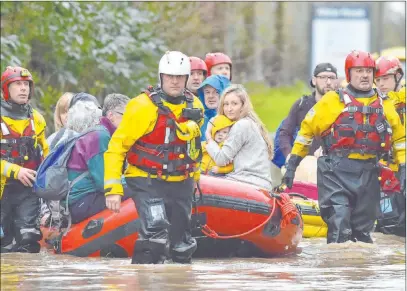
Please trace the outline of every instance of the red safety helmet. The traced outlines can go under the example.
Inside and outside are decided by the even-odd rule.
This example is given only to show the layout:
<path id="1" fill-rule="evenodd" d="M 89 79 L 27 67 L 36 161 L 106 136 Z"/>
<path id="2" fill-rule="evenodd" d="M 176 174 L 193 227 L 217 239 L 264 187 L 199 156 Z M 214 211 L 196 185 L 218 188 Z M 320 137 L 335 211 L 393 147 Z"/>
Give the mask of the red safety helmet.
<path id="1" fill-rule="evenodd" d="M 21 67 L 16 67 L 8 66 L 1 76 L 1 87 L 2 89 L 3 97 L 7 102 L 9 98 L 9 88 L 8 88 L 11 83 L 17 81 L 29 81 L 30 89 L 29 97 L 30 99 L 33 95 L 34 89 L 34 84 L 31 73 L 26 69 Z"/>
<path id="2" fill-rule="evenodd" d="M 207 76 L 208 72 L 208 69 L 206 63 L 201 59 L 197 57 L 192 56 L 188 58 L 190 58 L 191 68 L 191 72 L 194 70 L 201 70 L 204 72 L 204 76 Z"/>
<path id="3" fill-rule="evenodd" d="M 210 53 L 206 54 L 205 61 L 206 64 L 208 69 L 208 76 L 212 75 L 211 74 L 211 68 L 216 65 L 225 63 L 230 65 L 230 79 L 232 79 L 232 62 L 230 58 L 230 57 L 223 53 L 218 52 L 216 53 Z"/>
<path id="4" fill-rule="evenodd" d="M 346 78 L 347 82 L 350 82 L 350 69 L 356 67 L 363 67 L 372 68 L 375 70 L 376 66 L 375 62 L 371 54 L 367 52 L 354 50 L 346 57 L 345 64 L 345 70 Z"/>
<path id="5" fill-rule="evenodd" d="M 378 58 L 376 62 L 376 78 L 386 75 L 395 75 L 399 73 L 404 76 L 401 63 L 398 58 L 389 56 L 381 56 L 383 57 Z"/>

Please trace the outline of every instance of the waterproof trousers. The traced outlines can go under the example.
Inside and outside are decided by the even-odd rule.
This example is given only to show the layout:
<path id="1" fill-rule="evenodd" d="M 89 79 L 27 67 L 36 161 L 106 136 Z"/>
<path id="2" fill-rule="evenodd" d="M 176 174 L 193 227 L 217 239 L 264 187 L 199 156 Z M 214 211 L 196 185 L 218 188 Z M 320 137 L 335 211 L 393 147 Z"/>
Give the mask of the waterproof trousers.
<path id="1" fill-rule="evenodd" d="M 376 230 L 388 234 L 393 234 L 401 236 L 405 236 L 406 230 L 405 231 L 406 223 L 406 199 L 403 193 L 395 193 L 389 196 L 385 196 L 382 193 L 381 204 L 381 213 L 378 219 L 377 223 Z"/>
<path id="2" fill-rule="evenodd" d="M 1 240 L 2 251 L 11 251 L 37 253 L 40 251 L 40 246 L 39 242 L 42 238 L 42 234 L 39 227 L 40 199 L 36 196 L 31 187 L 27 187 L 17 180 L 11 180 L 5 185 L 3 195 L 0 202 L 1 208 L 1 225 L 4 231 L 4 236 Z M 16 244 L 13 246 L 13 239 L 15 239 Z"/>
<path id="3" fill-rule="evenodd" d="M 163 263 L 166 259 L 171 258 L 174 262 L 185 263 L 189 263 L 193 254 L 197 247 L 196 240 L 191 237 L 191 220 L 192 198 L 194 183 L 192 178 L 179 182 L 169 182 L 158 179 L 140 177 L 126 178 L 126 182 L 137 209 L 141 225 L 138 238 L 135 243 L 134 252 L 132 260 L 132 264 L 152 264 Z"/>
<path id="4" fill-rule="evenodd" d="M 358 241 L 369 243 L 373 242 L 370 235 L 374 228 L 374 224 L 380 212 L 380 197 L 379 170 L 375 159 L 365 160 L 350 159 L 333 155 L 319 157 L 317 165 L 317 183 L 321 216 L 328 226 L 327 243 L 342 243 L 349 240 Z"/>

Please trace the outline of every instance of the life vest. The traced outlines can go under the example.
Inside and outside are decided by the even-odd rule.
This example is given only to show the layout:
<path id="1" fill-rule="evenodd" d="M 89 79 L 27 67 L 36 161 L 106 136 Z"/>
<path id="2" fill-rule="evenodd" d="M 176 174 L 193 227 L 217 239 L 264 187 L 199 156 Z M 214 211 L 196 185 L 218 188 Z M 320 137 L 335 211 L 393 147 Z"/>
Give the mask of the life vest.
<path id="1" fill-rule="evenodd" d="M 21 135 L 17 132 L 11 129 L 1 117 L 1 129 L 2 133 L 1 144 L 1 158 L 11 163 L 13 163 L 29 169 L 36 170 L 42 161 L 42 156 L 40 150 L 40 148 L 37 144 L 37 137 L 35 132 L 34 119 L 31 113 L 29 117 L 30 120 L 29 125 L 26 127 Z"/>
<path id="2" fill-rule="evenodd" d="M 338 90 L 340 99 L 345 105 L 344 109 L 330 128 L 322 133 L 323 146 L 326 153 L 335 152 L 346 156 L 352 153 L 367 154 L 374 154 L 379 156 L 388 155 L 391 149 L 391 138 L 392 130 L 384 115 L 382 103 L 384 98 L 378 95 L 377 99 L 367 106 L 363 105 L 345 90 Z"/>
<path id="3" fill-rule="evenodd" d="M 148 134 L 139 139 L 132 147 L 127 156 L 128 163 L 137 167 L 144 171 L 157 176 L 162 179 L 162 176 L 183 176 L 188 177 L 190 172 L 193 172 L 196 162 L 190 158 L 188 154 L 191 143 L 179 139 L 176 133 L 177 128 L 176 123 L 181 123 L 189 120 L 182 116 L 177 119 L 171 110 L 164 105 L 157 91 L 153 91 L 151 87 L 143 93 L 148 95 L 150 99 L 158 108 L 158 117 L 154 129 Z M 187 108 L 193 108 L 193 94 L 187 93 L 186 98 Z M 200 138 L 195 139 L 195 146 L 200 147 Z M 200 153 L 199 161 L 203 154 Z"/>
<path id="4" fill-rule="evenodd" d="M 396 110 L 400 118 L 402 124 L 404 124 L 404 119 L 406 112 L 406 103 L 398 103 L 396 106 Z"/>

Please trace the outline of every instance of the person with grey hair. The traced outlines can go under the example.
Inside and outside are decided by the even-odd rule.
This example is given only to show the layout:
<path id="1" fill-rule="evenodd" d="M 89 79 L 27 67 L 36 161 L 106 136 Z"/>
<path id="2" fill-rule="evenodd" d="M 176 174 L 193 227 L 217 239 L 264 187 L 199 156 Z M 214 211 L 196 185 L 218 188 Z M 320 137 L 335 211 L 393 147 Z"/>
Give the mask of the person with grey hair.
<path id="1" fill-rule="evenodd" d="M 89 129 L 99 124 L 100 120 L 102 116 L 102 110 L 95 105 L 94 103 L 86 101 L 80 101 L 72 106 L 68 111 L 68 115 L 67 128 L 76 132 L 77 133 L 81 133 L 88 129 Z"/>
<path id="2" fill-rule="evenodd" d="M 79 133 L 82 133 L 89 129 L 94 129 L 77 140 L 74 146 L 67 164 L 69 181 L 71 181 L 86 171 L 90 174 L 72 187 L 68 200 L 69 209 L 71 214 L 72 223 L 78 223 L 92 216 L 106 208 L 104 192 L 104 154 L 108 147 L 112 135 L 119 124 L 125 107 L 127 103 L 130 99 L 124 95 L 118 94 L 109 94 L 105 100 L 102 110 L 96 103 L 89 100 L 79 100 L 69 109 L 67 127 Z"/>
<path id="3" fill-rule="evenodd" d="M 73 181 L 77 177 L 83 173 L 88 172 L 87 176 L 73 186 L 68 197 L 68 202 L 72 224 L 78 223 L 88 218 L 105 209 L 104 182 L 104 161 L 103 157 L 104 153 L 107 149 L 111 136 L 120 122 L 122 113 L 127 103 L 130 99 L 124 95 L 116 94 L 108 95 L 105 100 L 103 110 L 96 101 L 95 103 L 96 98 L 86 93 L 82 93 L 79 99 L 74 98 L 68 111 L 67 129 L 71 130 L 78 134 L 93 129 L 81 137 L 76 141 L 67 164 L 69 181 Z M 53 212 L 52 217 L 54 220 L 54 209 L 50 209 Z M 61 201 L 64 206 L 66 201 Z M 101 116 L 103 112 L 106 116 Z M 85 95 L 86 98 L 81 98 Z"/>
<path id="4" fill-rule="evenodd" d="M 67 116 L 62 128 L 51 136 L 49 137 L 50 141 L 50 149 L 51 151 L 59 144 L 71 138 L 75 135 L 95 126 L 99 123 L 102 115 L 102 111 L 97 99 L 93 96 L 83 92 L 74 94 L 70 93 L 67 98 L 65 93 L 65 100 L 61 98 L 64 104 L 66 104 L 66 114 Z M 53 225 L 60 225 L 62 216 L 61 218 L 59 203 L 61 201 L 45 201 L 43 200 L 41 204 L 40 224 L 44 226 Z M 55 114 L 55 118 L 61 118 Z"/>
<path id="5" fill-rule="evenodd" d="M 47 138 L 48 143 L 51 151 L 57 145 L 61 142 L 68 139 L 73 136 L 77 132 L 67 127 L 68 113 L 69 109 L 79 102 L 86 102 L 93 103 L 97 108 L 101 108 L 96 98 L 89 94 L 82 92 L 74 94 L 70 93 L 65 93 L 60 99 L 57 103 L 55 112 L 54 119 L 57 131 Z M 80 118 L 73 116 L 70 121 L 80 122 Z M 63 110 L 65 111 L 66 118 L 63 118 L 64 113 Z M 71 109 L 71 115 L 73 114 Z"/>
<path id="6" fill-rule="evenodd" d="M 115 127 L 118 127 L 122 119 L 123 114 L 125 107 L 130 100 L 130 98 L 126 96 L 121 94 L 114 93 L 106 96 L 103 106 L 102 111 L 102 115 L 108 119 Z"/>

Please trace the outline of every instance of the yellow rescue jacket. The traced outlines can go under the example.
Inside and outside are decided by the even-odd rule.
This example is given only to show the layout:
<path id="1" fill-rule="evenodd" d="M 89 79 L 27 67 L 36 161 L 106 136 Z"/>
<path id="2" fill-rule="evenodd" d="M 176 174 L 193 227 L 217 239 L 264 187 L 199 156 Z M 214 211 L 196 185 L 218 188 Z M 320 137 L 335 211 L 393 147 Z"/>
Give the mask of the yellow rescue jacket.
<path id="1" fill-rule="evenodd" d="M 387 96 L 388 96 L 391 101 L 394 105 L 396 110 L 401 106 L 404 106 L 405 109 L 406 101 L 406 88 L 402 87 L 400 91 L 396 92 L 394 91 L 388 92 Z M 398 170 L 398 164 L 394 163 L 389 163 L 389 164 L 385 161 L 381 160 L 380 162 L 384 165 L 389 166 L 392 171 L 397 172 Z M 406 114 L 407 113 L 403 112 L 401 121 L 405 131 L 406 121 Z"/>
<path id="2" fill-rule="evenodd" d="M 296 139 L 291 153 L 303 157 L 307 155 L 309 146 L 315 136 L 321 136 L 322 133 L 330 128 L 333 123 L 334 123 L 345 107 L 345 104 L 341 101 L 338 93 L 334 91 L 330 91 L 324 95 L 321 99 L 307 114 L 301 125 L 300 130 Z M 392 102 L 389 98 L 382 101 L 384 114 L 392 129 L 392 135 L 393 155 L 398 164 L 405 163 L 405 148 L 406 146 L 405 131 L 403 126 Z M 348 157 L 351 159 L 360 159 L 362 160 L 369 159 L 377 157 L 372 154 L 351 153 Z M 357 101 L 367 106 L 378 98 L 377 93 L 371 97 L 367 98 L 356 98 Z"/>
<path id="3" fill-rule="evenodd" d="M 202 173 L 206 174 L 211 171 L 213 167 L 217 166 L 218 167 L 218 169 L 217 173 L 222 174 L 226 174 L 232 172 L 234 168 L 233 163 L 231 163 L 225 166 L 218 166 L 216 164 L 212 158 L 209 154 L 206 149 L 207 142 L 203 142 L 202 144 L 202 148 L 203 154 L 201 164 L 201 169 Z M 223 143 L 219 143 L 219 147 L 222 147 Z"/>
<path id="4" fill-rule="evenodd" d="M 45 134 L 46 122 L 42 115 L 37 111 L 33 109 L 32 117 L 34 121 L 35 136 L 33 138 L 35 139 L 34 146 L 36 147 L 40 146 L 44 157 L 48 155 L 49 149 L 46 139 Z M 8 162 L 5 159 L 1 159 L 1 179 L 0 200 L 3 193 L 4 187 L 8 179 L 17 179 L 18 174 L 21 167 L 20 165 Z M 11 130 L 22 135 L 25 129 L 30 125 L 31 119 L 29 118 L 21 120 L 17 120 L 6 116 L 2 116 L 3 121 Z M 3 133 L 4 132 L 0 131 L 0 138 L 3 139 Z"/>
<path id="5" fill-rule="evenodd" d="M 399 90 L 401 91 L 396 92 L 392 91 L 387 94 L 389 98 L 392 102 L 397 110 L 398 107 L 403 106 L 405 110 L 406 102 L 406 89 L 407 88 L 403 87 Z M 406 114 L 404 109 L 402 121 L 404 128 L 406 125 Z"/>
<path id="6" fill-rule="evenodd" d="M 144 93 L 132 99 L 127 105 L 121 122 L 110 140 L 108 148 L 104 155 L 105 172 L 104 177 L 104 181 L 105 195 L 118 194 L 123 196 L 123 187 L 121 182 L 122 170 L 123 164 L 127 154 L 137 140 L 153 131 L 158 117 L 158 109 L 147 94 Z M 150 177 L 153 179 L 157 178 L 157 175 L 150 174 L 132 165 L 130 163 L 124 173 L 125 177 Z M 182 109 L 186 107 L 186 102 L 179 104 L 173 104 L 162 100 L 164 105 L 172 111 L 176 118 L 180 117 L 182 113 Z M 183 181 L 186 176 L 169 176 L 167 180 L 169 182 Z M 204 110 L 203 106 L 200 100 L 194 96 L 193 107 Z M 189 175 L 197 181 L 200 177 L 200 172 L 199 167 Z M 203 118 L 199 125 L 201 127 L 203 123 Z"/>
<path id="7" fill-rule="evenodd" d="M 203 142 L 202 145 L 203 155 L 201 165 L 201 171 L 205 174 L 212 170 L 212 168 L 216 166 L 218 167 L 217 173 L 226 174 L 232 172 L 234 168 L 232 163 L 222 167 L 217 166 L 215 162 L 210 156 L 206 150 L 207 142 Z M 211 131 L 211 135 L 214 140 L 216 132 L 223 129 L 227 127 L 231 127 L 235 122 L 230 120 L 224 115 L 217 115 L 212 121 L 213 126 Z M 218 145 L 222 148 L 223 142 Z"/>

